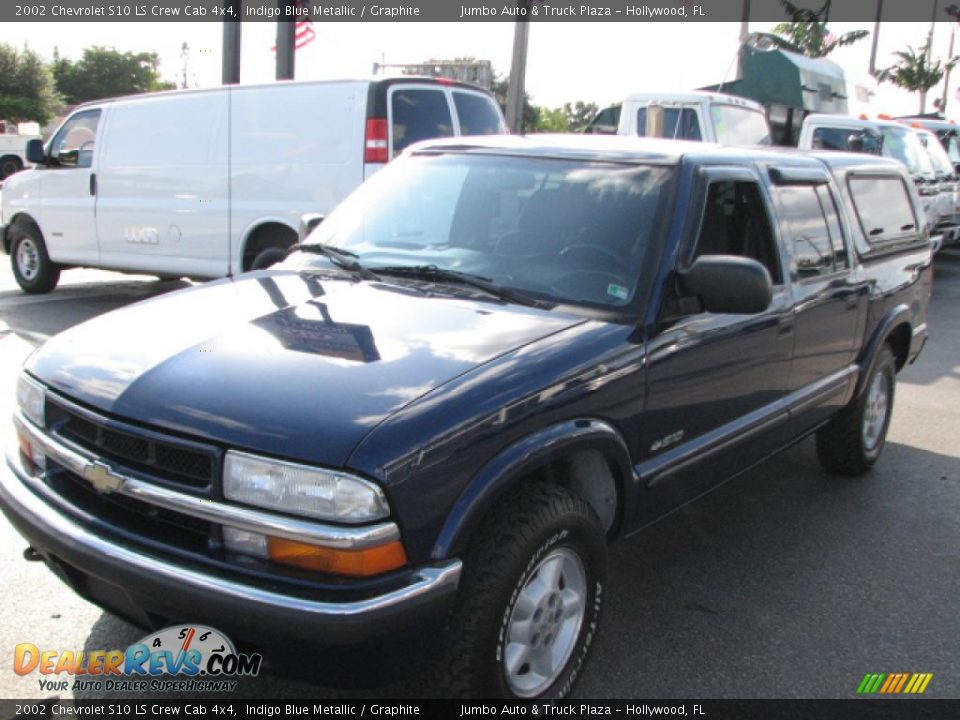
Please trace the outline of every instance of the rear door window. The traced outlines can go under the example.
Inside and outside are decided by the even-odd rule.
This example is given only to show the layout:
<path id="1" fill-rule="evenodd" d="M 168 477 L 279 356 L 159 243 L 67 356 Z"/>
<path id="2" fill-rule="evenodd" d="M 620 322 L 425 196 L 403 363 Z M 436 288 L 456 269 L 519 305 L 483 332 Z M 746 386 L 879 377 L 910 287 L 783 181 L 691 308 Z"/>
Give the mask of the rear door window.
<path id="1" fill-rule="evenodd" d="M 697 141 L 701 141 L 702 137 L 698 117 L 695 109 L 690 108 L 664 107 L 664 126 L 662 138 L 681 139 Z M 637 119 L 637 134 L 641 137 L 646 136 L 647 108 L 643 107 L 638 110 Z"/>
<path id="2" fill-rule="evenodd" d="M 917 237 L 918 225 L 905 183 L 900 176 L 884 175 L 851 175 L 848 180 L 848 185 L 857 215 L 867 242 L 872 246 L 883 246 L 895 243 L 912 241 Z"/>
<path id="3" fill-rule="evenodd" d="M 478 135 L 501 134 L 504 130 L 500 113 L 493 100 L 487 96 L 454 90 L 452 93 L 462 135 Z"/>
<path id="4" fill-rule="evenodd" d="M 835 252 L 817 187 L 810 185 L 780 187 L 779 194 L 784 210 L 784 218 L 788 224 L 798 277 L 802 280 L 833 273 L 836 269 Z"/>
<path id="5" fill-rule="evenodd" d="M 427 139 L 453 136 L 453 122 L 446 94 L 442 89 L 420 88 L 399 88 L 393 91 L 391 98 L 391 110 L 393 153 L 398 154 L 411 144 Z"/>

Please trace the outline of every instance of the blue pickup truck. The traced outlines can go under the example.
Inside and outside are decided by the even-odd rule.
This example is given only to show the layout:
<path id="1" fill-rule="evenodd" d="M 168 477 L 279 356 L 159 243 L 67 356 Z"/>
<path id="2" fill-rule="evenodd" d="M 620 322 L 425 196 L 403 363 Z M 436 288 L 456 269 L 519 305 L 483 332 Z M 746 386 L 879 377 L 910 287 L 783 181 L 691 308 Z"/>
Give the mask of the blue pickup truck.
<path id="1" fill-rule="evenodd" d="M 194 287 L 101 316 L 53 338 L 29 358 L 19 379 L 15 424 L 19 441 L 0 480 L 0 506 L 37 555 L 80 594 L 142 626 L 194 621 L 214 626 L 269 653 L 299 643 L 331 647 L 376 646 L 403 631 L 412 657 L 439 640 L 435 677 L 448 694 L 532 698 L 565 696 L 583 668 L 604 605 L 607 543 L 621 539 L 813 432 L 823 467 L 839 476 L 865 473 L 880 456 L 893 409 L 896 373 L 918 356 L 927 336 L 926 313 L 931 290 L 931 247 L 916 189 L 899 163 L 861 155 L 735 149 L 695 143 L 617 137 L 452 138 L 417 145 L 356 191 L 274 268 Z"/>

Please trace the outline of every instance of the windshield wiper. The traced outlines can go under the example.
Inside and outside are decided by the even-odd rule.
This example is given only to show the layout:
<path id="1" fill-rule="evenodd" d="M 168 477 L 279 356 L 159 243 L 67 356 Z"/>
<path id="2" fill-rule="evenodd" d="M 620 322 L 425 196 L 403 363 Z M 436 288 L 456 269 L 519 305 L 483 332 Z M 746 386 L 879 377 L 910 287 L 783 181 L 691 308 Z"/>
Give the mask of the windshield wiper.
<path id="1" fill-rule="evenodd" d="M 334 265 L 340 268 L 357 274 L 361 277 L 368 280 L 379 280 L 377 274 L 359 263 L 357 254 L 347 250 L 329 245 L 319 243 L 299 244 L 292 245 L 287 254 L 297 251 L 321 255 L 331 260 Z"/>
<path id="2" fill-rule="evenodd" d="M 500 285 L 487 278 L 472 274 L 442 268 L 432 265 L 391 266 L 377 267 L 375 272 L 380 275 L 388 275 L 418 279 L 434 282 L 459 283 L 482 291 L 492 296 L 509 302 L 532 307 L 553 307 L 553 304 L 538 300 L 520 292 Z"/>

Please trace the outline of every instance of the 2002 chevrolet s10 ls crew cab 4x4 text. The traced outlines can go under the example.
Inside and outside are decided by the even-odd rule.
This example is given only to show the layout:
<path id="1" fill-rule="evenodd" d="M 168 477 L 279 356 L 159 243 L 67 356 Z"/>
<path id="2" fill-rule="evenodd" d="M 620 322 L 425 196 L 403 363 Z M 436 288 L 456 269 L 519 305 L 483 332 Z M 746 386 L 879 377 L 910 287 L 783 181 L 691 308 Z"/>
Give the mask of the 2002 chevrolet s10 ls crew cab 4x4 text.
<path id="1" fill-rule="evenodd" d="M 814 431 L 821 463 L 837 475 L 863 473 L 879 458 L 892 413 L 896 373 L 923 347 L 931 282 L 931 251 L 918 198 L 906 171 L 892 161 L 859 155 L 741 150 L 691 143 L 599 137 L 494 137 L 435 141 L 415 146 L 350 196 L 277 267 L 199 286 L 105 315 L 55 337 L 29 358 L 18 384 L 18 442 L 0 486 L 3 511 L 40 556 L 82 595 L 142 625 L 179 621 L 210 623 L 267 651 L 301 641 L 326 646 L 363 645 L 414 627 L 419 634 L 406 653 L 418 656 L 434 628 L 444 643 L 436 674 L 449 694 L 529 698 L 565 696 L 582 670 L 604 604 L 606 547 Z"/>

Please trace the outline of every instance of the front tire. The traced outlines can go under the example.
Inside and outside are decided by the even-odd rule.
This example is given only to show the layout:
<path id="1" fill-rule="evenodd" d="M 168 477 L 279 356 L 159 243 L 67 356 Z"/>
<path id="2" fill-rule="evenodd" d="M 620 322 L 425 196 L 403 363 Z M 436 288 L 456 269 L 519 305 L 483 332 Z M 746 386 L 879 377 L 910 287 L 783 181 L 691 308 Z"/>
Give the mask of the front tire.
<path id="1" fill-rule="evenodd" d="M 269 247 L 260 251 L 255 257 L 250 267 L 250 271 L 265 269 L 284 260 L 289 252 L 286 248 L 276 247 Z"/>
<path id="2" fill-rule="evenodd" d="M 894 356 L 888 344 L 883 346 L 871 368 L 863 393 L 816 433 L 817 452 L 820 463 L 829 472 L 842 475 L 853 476 L 863 474 L 872 467 L 879 457 L 883 449 L 893 410 L 896 376 L 896 366 Z"/>
<path id="3" fill-rule="evenodd" d="M 23 169 L 23 165 L 20 159 L 15 156 L 5 156 L 0 159 L 0 181 L 4 180 Z"/>
<path id="4" fill-rule="evenodd" d="M 445 655 L 437 667 L 441 686 L 452 696 L 519 698 L 562 698 L 569 693 L 581 673 L 598 626 L 606 567 L 606 537 L 593 510 L 581 499 L 559 486 L 531 483 L 515 490 L 491 514 L 464 555 L 464 575 L 455 608 L 448 624 Z"/>
<path id="5" fill-rule="evenodd" d="M 10 249 L 13 273 L 17 282 L 24 291 L 31 294 L 43 294 L 52 291 L 57 285 L 60 275 L 60 267 L 50 260 L 42 235 L 37 227 L 31 224 L 15 223 L 10 230 L 12 237 Z"/>

